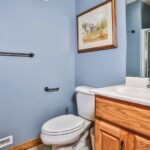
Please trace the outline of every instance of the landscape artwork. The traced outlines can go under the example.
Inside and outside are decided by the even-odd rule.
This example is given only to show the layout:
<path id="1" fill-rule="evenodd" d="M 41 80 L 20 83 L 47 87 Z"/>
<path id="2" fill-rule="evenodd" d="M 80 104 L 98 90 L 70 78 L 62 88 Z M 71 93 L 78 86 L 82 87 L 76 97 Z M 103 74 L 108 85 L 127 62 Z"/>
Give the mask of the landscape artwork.
<path id="1" fill-rule="evenodd" d="M 114 0 L 110 0 L 107 2 L 105 2 L 83 13 L 79 15 L 78 15 L 77 19 L 78 23 L 78 51 L 80 52 L 84 52 L 98 50 L 113 48 L 115 48 L 117 45 L 115 39 L 114 41 L 113 37 L 116 38 L 115 32 L 114 24 L 115 26 L 115 21 L 113 17 L 115 11 L 114 10 L 113 6 Z"/>
<path id="2" fill-rule="evenodd" d="M 108 31 L 107 26 L 108 22 L 105 16 L 104 15 L 102 19 L 100 15 L 96 17 L 99 19 L 95 19 L 94 18 L 93 23 L 83 23 L 82 25 L 83 29 L 82 34 L 83 35 L 82 38 L 82 42 L 86 44 L 87 43 L 98 41 L 104 40 L 108 39 Z"/>

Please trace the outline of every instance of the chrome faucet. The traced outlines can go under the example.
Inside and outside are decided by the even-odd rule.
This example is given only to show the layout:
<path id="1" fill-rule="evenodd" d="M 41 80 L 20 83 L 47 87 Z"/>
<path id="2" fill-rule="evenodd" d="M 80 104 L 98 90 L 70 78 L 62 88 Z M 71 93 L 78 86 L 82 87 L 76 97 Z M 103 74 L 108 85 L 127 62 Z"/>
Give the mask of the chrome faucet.
<path id="1" fill-rule="evenodd" d="M 150 88 L 150 77 L 149 79 L 149 85 L 148 83 L 147 88 Z"/>

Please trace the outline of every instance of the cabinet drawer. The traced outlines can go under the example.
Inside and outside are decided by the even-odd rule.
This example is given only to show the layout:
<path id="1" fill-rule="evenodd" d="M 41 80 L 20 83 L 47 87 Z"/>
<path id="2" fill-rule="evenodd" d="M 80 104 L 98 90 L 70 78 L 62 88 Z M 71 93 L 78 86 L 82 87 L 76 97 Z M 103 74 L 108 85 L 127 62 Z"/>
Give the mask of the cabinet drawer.
<path id="1" fill-rule="evenodd" d="M 130 106 L 130 103 L 125 103 L 119 100 L 117 100 L 100 96 L 96 96 L 96 117 L 98 117 L 113 123 L 115 124 L 131 130 L 144 135 L 150 137 L 150 107 L 139 106 L 139 104 L 137 107 L 132 104 Z"/>

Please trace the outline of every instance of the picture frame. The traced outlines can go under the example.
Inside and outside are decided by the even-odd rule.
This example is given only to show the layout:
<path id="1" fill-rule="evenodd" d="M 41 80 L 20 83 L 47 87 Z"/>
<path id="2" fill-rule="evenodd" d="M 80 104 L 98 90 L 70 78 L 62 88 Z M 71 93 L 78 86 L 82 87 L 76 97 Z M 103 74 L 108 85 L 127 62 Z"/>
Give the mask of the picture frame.
<path id="1" fill-rule="evenodd" d="M 80 53 L 96 51 L 103 50 L 111 49 L 116 48 L 118 47 L 117 36 L 117 25 L 116 6 L 116 0 L 106 0 L 106 1 L 82 13 L 78 15 L 77 16 L 77 42 L 78 52 Z"/>

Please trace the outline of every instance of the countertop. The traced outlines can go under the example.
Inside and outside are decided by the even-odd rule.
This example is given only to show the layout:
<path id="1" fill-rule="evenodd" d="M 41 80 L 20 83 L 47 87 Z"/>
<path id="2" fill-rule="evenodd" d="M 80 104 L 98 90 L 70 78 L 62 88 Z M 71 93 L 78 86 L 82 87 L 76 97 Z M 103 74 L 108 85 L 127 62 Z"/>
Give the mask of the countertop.
<path id="1" fill-rule="evenodd" d="M 90 93 L 91 92 L 95 94 L 108 97 L 118 99 L 118 100 L 130 102 L 143 105 L 148 106 L 150 106 L 150 89 L 141 87 L 135 87 L 136 89 L 139 88 L 140 92 L 135 92 L 135 90 L 133 94 L 132 95 L 132 90 L 129 95 L 128 93 L 125 94 L 118 92 L 118 89 L 123 89 L 127 88 L 130 89 L 132 88 L 134 90 L 134 87 L 123 85 L 116 85 L 118 86 L 113 86 L 102 88 L 91 89 Z M 145 90 L 148 93 L 146 94 L 145 95 Z"/>

